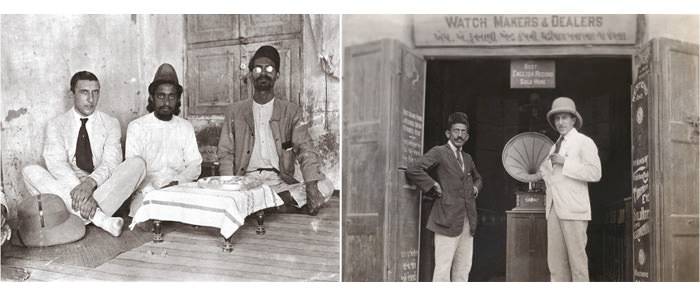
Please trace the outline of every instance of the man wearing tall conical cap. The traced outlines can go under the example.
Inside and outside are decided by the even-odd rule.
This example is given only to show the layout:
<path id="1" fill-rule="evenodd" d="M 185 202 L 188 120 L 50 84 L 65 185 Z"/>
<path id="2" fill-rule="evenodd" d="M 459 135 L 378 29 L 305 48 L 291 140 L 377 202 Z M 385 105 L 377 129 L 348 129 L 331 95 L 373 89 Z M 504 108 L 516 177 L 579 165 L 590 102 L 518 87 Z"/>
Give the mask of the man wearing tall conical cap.
<path id="1" fill-rule="evenodd" d="M 596 145 L 592 139 L 578 131 L 583 123 L 582 117 L 577 111 L 574 101 L 567 97 L 559 97 L 553 101 L 551 109 L 546 115 L 549 123 L 560 135 L 555 144 L 551 149 L 549 158 L 543 162 L 538 173 L 531 175 L 530 180 L 545 179 L 546 189 L 547 248 L 547 259 L 552 281 L 589 281 L 588 262 L 586 251 L 587 237 L 587 225 L 591 218 L 590 200 L 588 190 L 588 182 L 598 182 L 601 178 L 601 165 Z"/>
<path id="2" fill-rule="evenodd" d="M 332 194 L 333 186 L 320 170 L 320 158 L 314 147 L 308 131 L 308 123 L 302 120 L 302 111 L 300 107 L 275 95 L 274 86 L 280 75 L 280 55 L 273 46 L 262 46 L 255 53 L 248 66 L 254 89 L 253 98 L 237 102 L 228 107 L 219 142 L 218 149 L 221 164 L 220 173 L 226 175 L 251 176 L 268 184 L 282 199 L 285 203 L 279 210 L 285 212 L 304 212 L 311 215 L 315 215 Z"/>
<path id="3" fill-rule="evenodd" d="M 164 63 L 158 69 L 151 84 L 148 88 L 149 95 L 147 109 L 149 113 L 129 123 L 127 133 L 125 154 L 127 158 L 134 157 L 140 157 L 146 161 L 147 169 L 146 176 L 136 192 L 131 204 L 129 215 L 133 217 L 142 204 L 145 193 L 170 186 L 193 181 L 200 175 L 202 158 L 199 151 L 193 127 L 189 121 L 179 117 L 183 89 L 179 82 L 174 68 L 169 63 Z"/>

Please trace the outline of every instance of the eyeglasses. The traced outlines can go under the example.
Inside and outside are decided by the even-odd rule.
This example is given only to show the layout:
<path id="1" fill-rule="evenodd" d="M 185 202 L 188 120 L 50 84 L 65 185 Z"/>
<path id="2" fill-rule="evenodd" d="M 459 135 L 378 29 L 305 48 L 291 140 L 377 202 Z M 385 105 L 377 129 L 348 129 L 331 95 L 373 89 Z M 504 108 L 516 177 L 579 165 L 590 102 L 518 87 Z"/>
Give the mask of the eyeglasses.
<path id="1" fill-rule="evenodd" d="M 258 65 L 253 67 L 253 72 L 259 74 L 263 72 L 263 70 L 268 73 L 274 73 L 275 71 L 275 67 L 271 65 L 267 65 L 263 66 Z"/>
<path id="2" fill-rule="evenodd" d="M 157 94 L 156 93 L 155 98 L 162 101 L 163 100 L 167 99 L 167 100 L 172 102 L 177 100 L 178 96 L 173 94 L 168 95 L 164 94 Z"/>

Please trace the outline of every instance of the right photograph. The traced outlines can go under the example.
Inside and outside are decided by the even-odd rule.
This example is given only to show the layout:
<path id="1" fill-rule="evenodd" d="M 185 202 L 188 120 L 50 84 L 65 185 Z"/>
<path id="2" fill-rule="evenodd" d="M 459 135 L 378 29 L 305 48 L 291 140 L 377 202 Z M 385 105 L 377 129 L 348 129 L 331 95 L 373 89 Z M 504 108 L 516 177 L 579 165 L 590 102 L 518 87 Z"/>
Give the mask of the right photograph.
<path id="1" fill-rule="evenodd" d="M 586 281 L 699 281 L 700 185 L 698 40 L 700 24 L 698 15 L 618 14 L 388 15 L 342 15 L 343 74 L 342 79 L 342 281 L 478 281 L 483 282 Z"/>

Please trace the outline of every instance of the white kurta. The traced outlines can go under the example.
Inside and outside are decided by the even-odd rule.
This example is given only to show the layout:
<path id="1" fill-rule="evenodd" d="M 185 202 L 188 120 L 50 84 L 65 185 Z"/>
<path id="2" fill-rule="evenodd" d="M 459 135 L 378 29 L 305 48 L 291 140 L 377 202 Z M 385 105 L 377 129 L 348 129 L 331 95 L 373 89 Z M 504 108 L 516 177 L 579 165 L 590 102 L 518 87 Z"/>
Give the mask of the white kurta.
<path id="1" fill-rule="evenodd" d="M 276 151 L 273 134 L 269 123 L 272 115 L 274 100 L 274 98 L 266 104 L 259 104 L 256 102 L 253 103 L 253 114 L 255 129 L 254 127 L 255 134 L 254 145 L 247 171 L 251 171 L 262 168 L 277 168 L 279 164 L 279 158 Z"/>
<path id="2" fill-rule="evenodd" d="M 131 122 L 127 128 L 126 149 L 126 158 L 138 156 L 144 159 L 146 163 L 146 177 L 138 189 L 137 194 L 132 203 L 131 215 L 139 208 L 143 199 L 143 193 L 156 189 L 160 189 L 172 181 L 177 181 L 181 183 L 191 182 L 197 179 L 201 172 L 202 157 L 199 151 L 193 127 L 187 120 L 175 116 L 169 121 L 163 121 L 156 118 L 154 114 L 150 113 Z"/>

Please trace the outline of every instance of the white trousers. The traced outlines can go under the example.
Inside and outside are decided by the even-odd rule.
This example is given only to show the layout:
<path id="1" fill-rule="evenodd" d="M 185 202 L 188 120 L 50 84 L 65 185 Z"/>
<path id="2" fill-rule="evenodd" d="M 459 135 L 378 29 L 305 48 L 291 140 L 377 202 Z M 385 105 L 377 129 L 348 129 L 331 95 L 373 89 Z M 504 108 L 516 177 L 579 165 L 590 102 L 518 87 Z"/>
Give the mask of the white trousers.
<path id="1" fill-rule="evenodd" d="M 564 220 L 559 218 L 553 206 L 552 205 L 547 221 L 547 260 L 552 282 L 565 282 L 569 281 L 580 282 L 589 282 L 588 261 L 586 252 L 587 236 L 586 229 L 589 221 L 583 220 Z"/>
<path id="2" fill-rule="evenodd" d="M 113 215 L 123 203 L 135 190 L 144 178 L 146 170 L 145 162 L 141 158 L 135 157 L 126 160 L 116 167 L 109 179 L 108 179 L 94 191 L 93 196 L 102 212 L 108 217 Z M 31 195 L 36 195 L 44 193 L 56 194 L 62 198 L 68 210 L 72 213 L 82 218 L 79 212 L 72 209 L 72 201 L 70 193 L 77 184 L 67 182 L 58 180 L 42 167 L 37 165 L 28 165 L 22 171 L 25 184 Z M 91 222 L 87 219 L 83 218 L 85 225 Z"/>
<path id="3" fill-rule="evenodd" d="M 468 281 L 473 259 L 473 242 L 474 238 L 470 233 L 470 227 L 468 219 L 465 215 L 464 227 L 461 234 L 455 237 L 446 236 L 436 233 L 434 238 L 435 250 L 435 267 L 433 277 L 433 282 L 464 282 Z"/>

